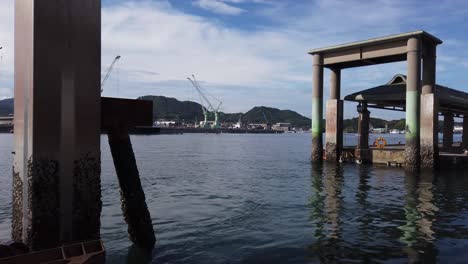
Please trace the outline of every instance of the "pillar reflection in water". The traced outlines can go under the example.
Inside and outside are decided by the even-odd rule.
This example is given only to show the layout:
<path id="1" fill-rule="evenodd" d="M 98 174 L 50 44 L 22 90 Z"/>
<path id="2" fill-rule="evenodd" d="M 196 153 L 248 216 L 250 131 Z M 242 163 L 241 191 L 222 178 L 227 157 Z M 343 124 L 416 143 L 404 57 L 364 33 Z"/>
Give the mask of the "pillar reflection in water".
<path id="1" fill-rule="evenodd" d="M 356 195 L 356 199 L 361 208 L 365 215 L 359 218 L 359 229 L 363 236 L 365 240 L 369 239 L 373 234 L 369 232 L 369 225 L 372 221 L 372 217 L 369 213 L 371 203 L 368 200 L 368 193 L 371 188 L 369 184 L 370 172 L 368 166 L 362 165 L 358 168 L 359 176 L 359 184 L 358 189 Z"/>
<path id="2" fill-rule="evenodd" d="M 314 225 L 315 229 L 314 237 L 315 241 L 311 248 L 320 258 L 330 258 L 339 255 L 340 248 L 339 244 L 342 238 L 342 231 L 340 215 L 342 208 L 342 196 L 341 192 L 343 185 L 343 172 L 341 166 L 316 164 L 314 163 L 311 170 L 311 177 L 313 193 L 310 199 L 311 213 L 311 221 Z"/>
<path id="3" fill-rule="evenodd" d="M 405 201 L 404 210 L 406 223 L 398 228 L 403 232 L 400 240 L 405 246 L 404 251 L 408 254 L 409 262 L 413 262 L 424 261 L 419 258 L 423 257 L 426 260 L 434 260 L 435 256 L 435 249 L 432 243 L 434 239 L 434 231 L 432 227 L 435 220 L 435 215 L 438 209 L 434 204 L 434 193 L 433 186 L 434 174 L 431 172 L 423 172 L 420 174 L 405 173 Z"/>

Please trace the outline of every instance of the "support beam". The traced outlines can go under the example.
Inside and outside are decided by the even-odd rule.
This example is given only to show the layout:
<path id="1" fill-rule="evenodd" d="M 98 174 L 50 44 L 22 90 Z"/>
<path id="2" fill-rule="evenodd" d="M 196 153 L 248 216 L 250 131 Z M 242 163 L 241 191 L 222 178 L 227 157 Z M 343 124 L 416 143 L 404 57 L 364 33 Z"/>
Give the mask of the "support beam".
<path id="1" fill-rule="evenodd" d="M 420 161 L 420 87 L 421 65 L 421 40 L 417 37 L 408 38 L 407 45 L 407 75 L 406 98 L 406 132 L 405 137 L 406 141 L 405 152 L 405 167 L 410 170 L 414 170 L 419 169 Z"/>
<path id="2" fill-rule="evenodd" d="M 327 161 L 338 162 L 341 155 L 343 140 L 342 124 L 343 122 L 343 102 L 340 98 L 340 68 L 331 69 L 330 80 L 330 100 L 327 101 L 326 110 L 326 136 L 325 157 Z"/>
<path id="3" fill-rule="evenodd" d="M 312 161 L 323 161 L 323 58 L 321 54 L 313 54 L 313 83 L 312 106 L 312 153 L 311 157 Z"/>
<path id="4" fill-rule="evenodd" d="M 343 134 L 342 130 L 343 114 L 343 101 L 336 99 L 331 99 L 327 101 L 326 110 L 326 148 L 325 157 L 327 161 L 338 162 L 341 155 L 342 148 L 343 144 Z"/>
<path id="5" fill-rule="evenodd" d="M 152 249 L 156 241 L 154 231 L 150 214 L 146 203 L 145 196 L 141 183 L 137 166 L 127 127 L 124 125 L 117 125 L 108 130 L 109 144 L 121 190 L 121 199 L 124 218 L 128 225 L 128 231 L 130 239 L 141 248 L 146 249 Z"/>
<path id="6" fill-rule="evenodd" d="M 463 120 L 463 127 L 462 144 L 462 148 L 468 150 L 468 115 L 464 115 Z"/>
<path id="7" fill-rule="evenodd" d="M 423 168 L 432 169 L 436 167 L 438 163 L 438 102 L 436 92 L 436 44 L 426 44 L 424 48 L 423 63 L 423 73 L 421 101 L 421 115 L 420 119 L 421 131 L 421 137 L 420 141 L 421 147 L 420 151 L 421 155 L 421 167 Z"/>
<path id="8" fill-rule="evenodd" d="M 370 162 L 371 160 L 369 146 L 369 135 L 370 113 L 367 107 L 367 102 L 363 102 L 358 105 L 357 109 L 359 114 L 358 121 L 358 143 L 357 148 L 355 152 L 355 156 L 357 160 L 364 162 Z"/>
<path id="9" fill-rule="evenodd" d="M 100 183 L 100 112 L 101 6 L 99 0 L 64 0 L 57 4 L 52 4 L 48 1 L 30 0 L 17 0 L 15 4 L 15 152 L 13 170 L 13 197 L 12 236 L 15 241 L 23 241 L 33 250 L 55 247 L 63 243 L 80 240 L 97 239 L 100 235 L 101 192 Z"/>
<path id="10" fill-rule="evenodd" d="M 341 69 L 339 68 L 331 68 L 330 71 L 330 98 L 331 100 L 336 99 L 340 99 L 341 97 L 340 91 L 341 89 Z"/>
<path id="11" fill-rule="evenodd" d="M 445 113 L 444 112 L 443 132 L 443 147 L 445 151 L 450 151 L 453 145 L 453 134 L 454 122 L 454 118 L 453 113 L 449 112 Z"/>

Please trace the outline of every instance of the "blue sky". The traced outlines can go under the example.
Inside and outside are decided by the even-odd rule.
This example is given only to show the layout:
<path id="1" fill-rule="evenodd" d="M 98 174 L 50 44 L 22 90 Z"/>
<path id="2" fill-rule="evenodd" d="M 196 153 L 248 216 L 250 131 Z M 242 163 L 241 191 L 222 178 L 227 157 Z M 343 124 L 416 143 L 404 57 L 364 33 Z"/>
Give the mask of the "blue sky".
<path id="1" fill-rule="evenodd" d="M 310 118 L 311 106 L 312 68 L 311 57 L 307 53 L 309 49 L 422 29 L 442 39 L 445 43 L 438 47 L 437 68 L 437 83 L 468 92 L 468 22 L 463 18 L 468 17 L 468 2 L 463 0 L 421 1 L 399 0 L 360 1 L 350 0 L 289 1 L 257 0 L 207 0 L 187 1 L 183 0 L 143 1 L 103 0 L 102 19 L 102 71 L 106 69 L 116 55 L 123 56 L 104 89 L 103 95 L 131 98 L 149 94 L 170 96 L 183 100 L 199 100 L 186 77 L 194 73 L 206 90 L 223 100 L 223 111 L 231 112 L 248 111 L 252 106 L 262 105 L 294 110 Z M 13 4 L 14 0 L 0 0 L 0 46 L 4 47 L 0 52 L 0 98 L 13 96 Z M 342 77 L 342 96 L 357 90 L 377 86 L 390 80 L 394 74 L 407 72 L 405 62 L 344 70 Z M 401 113 L 374 110 L 372 115 L 389 119 L 404 117 Z M 345 103 L 345 117 L 355 116 L 355 104 Z M 325 100 L 328 96 L 328 70 L 325 74 Z"/>

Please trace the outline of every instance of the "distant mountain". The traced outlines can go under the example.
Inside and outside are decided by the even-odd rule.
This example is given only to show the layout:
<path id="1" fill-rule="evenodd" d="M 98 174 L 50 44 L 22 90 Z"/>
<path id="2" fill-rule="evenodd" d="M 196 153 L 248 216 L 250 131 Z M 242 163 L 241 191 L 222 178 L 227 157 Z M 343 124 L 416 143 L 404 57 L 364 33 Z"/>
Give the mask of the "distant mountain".
<path id="1" fill-rule="evenodd" d="M 152 96 L 148 95 L 137 98 L 137 99 L 151 101 L 153 102 L 153 120 L 160 119 L 183 121 L 188 121 L 193 122 L 197 117 L 197 120 L 203 120 L 203 113 L 200 104 L 190 101 L 180 101 L 174 98 L 167 97 L 161 96 Z"/>
<path id="2" fill-rule="evenodd" d="M 243 115 L 243 120 L 250 123 L 264 123 L 268 121 L 273 124 L 276 123 L 291 123 L 293 127 L 307 128 L 311 126 L 311 119 L 305 117 L 294 111 L 288 110 L 282 110 L 275 108 L 262 106 L 258 107 L 254 107 Z"/>
<path id="3" fill-rule="evenodd" d="M 9 99 L 0 100 L 0 116 L 6 116 L 10 115 L 14 113 L 14 99 L 12 98 L 7 98 Z"/>
<path id="4" fill-rule="evenodd" d="M 142 96 L 137 99 L 153 101 L 153 119 L 162 119 L 182 121 L 190 122 L 199 121 L 203 120 L 203 113 L 200 104 L 192 101 L 180 101 L 176 99 L 162 96 Z M 309 128 L 311 123 L 310 119 L 290 110 L 282 110 L 269 107 L 262 106 L 258 107 L 255 107 L 246 113 L 225 113 L 221 112 L 219 117 L 221 122 L 227 122 L 234 123 L 238 121 L 240 116 L 242 115 L 242 121 L 248 123 L 266 123 L 265 118 L 272 123 L 284 122 L 291 123 L 294 127 Z"/>

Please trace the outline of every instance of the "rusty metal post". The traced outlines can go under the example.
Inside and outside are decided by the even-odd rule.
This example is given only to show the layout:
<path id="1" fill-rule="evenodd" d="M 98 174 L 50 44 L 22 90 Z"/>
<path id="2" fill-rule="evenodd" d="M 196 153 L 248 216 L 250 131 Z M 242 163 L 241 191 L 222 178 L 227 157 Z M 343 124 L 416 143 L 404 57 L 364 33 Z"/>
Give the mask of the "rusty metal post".
<path id="1" fill-rule="evenodd" d="M 436 92 L 436 44 L 425 44 L 423 54 L 423 72 L 421 102 L 421 115 L 420 119 L 421 131 L 421 137 L 420 141 L 421 147 L 420 151 L 421 157 L 421 167 L 423 168 L 432 169 L 436 167 L 438 163 L 438 102 Z"/>
<path id="2" fill-rule="evenodd" d="M 410 170 L 419 169 L 420 161 L 420 87 L 421 65 L 421 40 L 417 37 L 413 37 L 407 40 L 407 61 L 408 67 L 406 91 L 406 132 L 405 137 L 406 141 L 405 152 L 405 167 Z"/>
<path id="3" fill-rule="evenodd" d="M 142 187 L 136 162 L 132 146 L 126 125 L 116 125 L 109 129 L 108 134 L 110 147 L 121 190 L 121 205 L 125 220 L 128 225 L 128 232 L 131 240 L 141 248 L 152 248 L 156 242 L 151 217 L 145 199 L 145 195 Z"/>
<path id="4" fill-rule="evenodd" d="M 445 112 L 443 116 L 444 116 L 443 129 L 443 145 L 444 151 L 450 151 L 453 145 L 453 133 L 454 121 L 454 117 L 453 113 L 449 112 Z"/>
<path id="5" fill-rule="evenodd" d="M 100 235 L 101 191 L 100 186 L 100 111 L 101 7 L 100 0 L 65 0 L 53 4 L 49 1 L 29 0 L 17 0 L 15 4 L 15 154 L 13 169 L 13 197 L 12 238 L 17 241 L 23 241 L 34 250 L 55 247 L 62 243 L 78 240 L 97 239 Z"/>
<path id="6" fill-rule="evenodd" d="M 330 98 L 327 102 L 326 109 L 326 143 L 325 150 L 326 160 L 333 162 L 338 162 L 341 155 L 343 138 L 342 126 L 343 118 L 343 102 L 340 98 L 340 76 L 341 70 L 338 68 L 332 68 L 330 78 Z"/>
<path id="7" fill-rule="evenodd" d="M 312 106 L 312 161 L 323 161 L 323 58 L 321 54 L 313 54 L 313 83 Z"/>

